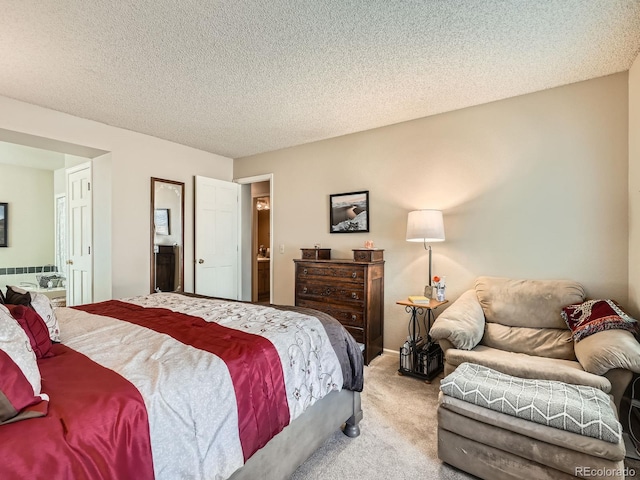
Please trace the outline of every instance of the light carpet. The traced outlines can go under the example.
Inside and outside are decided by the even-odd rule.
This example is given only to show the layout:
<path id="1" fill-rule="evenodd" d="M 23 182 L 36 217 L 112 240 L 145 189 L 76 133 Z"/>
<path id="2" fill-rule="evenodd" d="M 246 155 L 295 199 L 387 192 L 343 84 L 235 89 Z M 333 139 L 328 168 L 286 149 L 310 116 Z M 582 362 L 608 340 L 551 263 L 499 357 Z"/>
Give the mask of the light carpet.
<path id="1" fill-rule="evenodd" d="M 398 359 L 396 355 L 385 354 L 375 359 L 364 369 L 365 387 L 361 397 L 364 417 L 360 424 L 362 435 L 352 440 L 339 431 L 335 433 L 304 463 L 292 475 L 291 480 L 338 480 L 351 479 L 384 480 L 388 479 L 401 480 L 471 480 L 477 478 L 441 462 L 437 456 L 437 419 L 436 408 L 441 376 L 429 384 L 416 378 L 398 375 Z M 626 459 L 625 465 L 636 473 L 640 473 L 640 461 Z"/>
<path id="2" fill-rule="evenodd" d="M 375 359 L 365 369 L 365 388 L 361 396 L 364 417 L 360 424 L 362 434 L 354 439 L 348 438 L 341 432 L 337 432 L 326 441 L 321 448 L 294 472 L 291 480 L 337 480 L 366 478 L 370 480 L 383 479 L 425 479 L 464 480 L 476 478 L 441 462 L 437 457 L 437 420 L 436 409 L 440 378 L 429 384 L 416 378 L 398 375 L 398 357 L 386 354 Z"/>

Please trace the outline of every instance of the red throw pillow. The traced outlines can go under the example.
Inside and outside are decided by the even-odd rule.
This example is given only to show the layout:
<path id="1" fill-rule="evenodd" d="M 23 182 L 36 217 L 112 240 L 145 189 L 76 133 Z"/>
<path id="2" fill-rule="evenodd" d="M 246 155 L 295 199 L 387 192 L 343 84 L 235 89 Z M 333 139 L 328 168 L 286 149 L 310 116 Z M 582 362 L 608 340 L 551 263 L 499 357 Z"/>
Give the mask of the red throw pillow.
<path id="1" fill-rule="evenodd" d="M 13 318 L 17 321 L 28 336 L 32 349 L 38 359 L 45 358 L 53 356 L 52 343 L 47 326 L 44 321 L 36 311 L 23 305 L 7 305 L 6 306 L 9 310 Z"/>
<path id="2" fill-rule="evenodd" d="M 20 368 L 4 350 L 0 350 L 0 371 L 3 373 L 0 376 L 0 395 L 7 400 L 0 403 L 0 424 L 10 423 L 19 420 L 43 416 L 47 413 L 48 402 L 39 396 L 34 395 L 34 391 L 32 386 L 25 376 Z"/>
<path id="3" fill-rule="evenodd" d="M 622 311 L 620 307 L 612 300 L 601 300 L 589 300 L 579 304 L 570 305 L 563 308 L 561 314 L 567 325 L 572 332 L 573 339 L 577 342 L 588 336 L 605 330 L 616 329 L 621 329 L 633 332 L 638 329 L 638 322 Z"/>

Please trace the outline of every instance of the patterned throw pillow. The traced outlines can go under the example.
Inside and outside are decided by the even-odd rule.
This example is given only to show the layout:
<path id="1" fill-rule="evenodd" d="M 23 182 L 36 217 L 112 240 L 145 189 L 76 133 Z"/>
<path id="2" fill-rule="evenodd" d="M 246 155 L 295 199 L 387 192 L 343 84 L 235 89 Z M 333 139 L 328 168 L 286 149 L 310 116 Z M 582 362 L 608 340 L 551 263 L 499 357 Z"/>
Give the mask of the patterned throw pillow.
<path id="1" fill-rule="evenodd" d="M 48 329 L 50 339 L 54 342 L 60 342 L 59 333 L 60 333 L 58 321 L 56 317 L 54 309 L 49 298 L 45 294 L 31 292 L 31 308 L 37 312 L 44 321 Z"/>
<path id="2" fill-rule="evenodd" d="M 561 314 L 567 325 L 572 332 L 574 341 L 578 342 L 582 339 L 588 336 L 605 330 L 618 329 L 627 330 L 633 332 L 637 331 L 638 327 L 638 322 L 625 313 L 621 309 L 614 301 L 606 299 L 600 299 L 598 300 L 589 300 L 579 304 L 570 305 L 563 308 Z"/>

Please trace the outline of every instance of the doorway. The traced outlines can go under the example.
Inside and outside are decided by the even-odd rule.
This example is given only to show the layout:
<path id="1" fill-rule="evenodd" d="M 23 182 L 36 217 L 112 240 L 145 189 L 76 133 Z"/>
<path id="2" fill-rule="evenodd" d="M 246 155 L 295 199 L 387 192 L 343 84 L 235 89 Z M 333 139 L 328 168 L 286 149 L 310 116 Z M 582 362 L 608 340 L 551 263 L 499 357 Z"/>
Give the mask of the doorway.
<path id="1" fill-rule="evenodd" d="M 15 285 L 31 291 L 42 293 L 51 299 L 57 307 L 70 303 L 66 297 L 69 292 L 68 273 L 68 224 L 66 172 L 68 168 L 90 160 L 88 158 L 62 153 L 62 149 L 54 150 L 5 141 L 0 136 L 0 189 L 3 201 L 9 203 L 10 233 L 10 248 L 0 249 L 0 285 Z M 37 225 L 37 235 L 34 235 L 33 225 Z"/>
<path id="2" fill-rule="evenodd" d="M 241 185 L 240 200 L 240 212 L 241 288 L 241 299 L 245 301 L 272 303 L 274 294 L 273 281 L 274 262 L 273 247 L 274 200 L 273 191 L 273 174 L 265 174 L 256 176 L 234 179 L 235 182 Z"/>
<path id="3" fill-rule="evenodd" d="M 270 302 L 270 286 L 271 241 L 270 218 L 271 216 L 270 195 L 264 195 L 264 191 L 269 192 L 270 183 L 269 181 L 252 184 L 253 211 L 252 242 L 252 301 L 257 302 Z"/>

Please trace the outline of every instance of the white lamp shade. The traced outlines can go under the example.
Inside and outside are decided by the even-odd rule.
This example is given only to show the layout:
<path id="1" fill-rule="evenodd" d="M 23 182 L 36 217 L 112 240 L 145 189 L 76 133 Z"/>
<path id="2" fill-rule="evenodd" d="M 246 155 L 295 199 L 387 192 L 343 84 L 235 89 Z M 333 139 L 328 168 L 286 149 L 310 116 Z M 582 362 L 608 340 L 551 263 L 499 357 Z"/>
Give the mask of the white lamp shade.
<path id="1" fill-rule="evenodd" d="M 427 209 L 423 210 L 409 211 L 407 225 L 406 240 L 414 242 L 435 242 L 444 241 L 445 237 L 442 211 L 436 210 Z"/>

